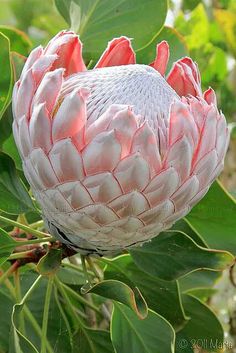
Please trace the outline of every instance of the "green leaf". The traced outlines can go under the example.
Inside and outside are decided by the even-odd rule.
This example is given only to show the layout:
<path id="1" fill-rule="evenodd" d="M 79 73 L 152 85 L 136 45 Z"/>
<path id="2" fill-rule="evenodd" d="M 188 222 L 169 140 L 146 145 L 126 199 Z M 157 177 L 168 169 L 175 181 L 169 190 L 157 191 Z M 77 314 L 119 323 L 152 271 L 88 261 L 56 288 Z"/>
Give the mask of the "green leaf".
<path id="1" fill-rule="evenodd" d="M 111 324 L 111 339 L 117 353 L 123 353 L 128 351 L 131 353 L 174 353 L 175 332 L 171 325 L 162 317 L 153 311 L 150 310 L 146 319 L 140 321 L 137 317 L 130 309 L 123 305 L 116 303 L 114 307 Z"/>
<path id="2" fill-rule="evenodd" d="M 62 254 L 62 249 L 57 249 L 51 248 L 40 260 L 37 265 L 37 269 L 40 274 L 44 276 L 49 276 L 55 274 L 59 269 L 61 264 Z"/>
<path id="3" fill-rule="evenodd" d="M 186 234 L 194 241 L 199 245 L 205 247 L 207 247 L 207 245 L 198 232 L 192 226 L 188 221 L 186 218 L 182 218 L 182 219 L 178 221 L 172 226 L 171 230 L 178 231 L 182 232 Z"/>
<path id="4" fill-rule="evenodd" d="M 188 53 L 187 47 L 184 39 L 175 29 L 165 26 L 149 45 L 140 50 L 137 51 L 137 61 L 140 63 L 151 64 L 149 63 L 153 62 L 156 56 L 156 45 L 162 41 L 162 40 L 166 40 L 168 42 L 170 50 L 170 56 L 167 68 L 167 71 L 169 71 L 174 62 L 183 57 L 189 54 Z"/>
<path id="5" fill-rule="evenodd" d="M 59 278 L 61 282 L 71 285 L 84 285 L 85 280 L 84 275 L 83 273 L 76 270 L 72 268 L 64 267 L 62 262 L 62 267 L 61 265 L 58 271 L 57 276 Z"/>
<path id="6" fill-rule="evenodd" d="M 0 290 L 0 308 L 1 318 L 5 318 L 0 320 L 0 352 L 8 352 L 9 342 L 9 333 L 11 329 L 10 315 L 12 310 L 13 304 L 14 304 L 10 297 L 7 294 L 3 287 Z"/>
<path id="7" fill-rule="evenodd" d="M 132 257 L 137 266 L 142 270 L 151 275 L 166 280 L 171 280 L 176 279 L 200 268 L 203 269 L 210 269 L 218 271 L 222 271 L 233 264 L 235 258 L 231 254 L 226 252 L 207 249 L 199 246 L 189 237 L 185 233 L 171 231 L 169 232 L 164 232 L 160 234 L 150 242 L 145 244 L 141 247 L 137 247 L 130 251 Z"/>
<path id="8" fill-rule="evenodd" d="M 192 227 L 193 226 L 210 247 L 217 249 L 224 249 L 236 254 L 236 239 L 235 234 L 236 224 L 236 220 L 235 216 L 236 212 L 236 205 L 235 201 L 224 189 L 219 182 L 215 182 L 211 187 L 207 194 L 199 204 L 194 207 L 190 213 L 186 217 Z"/>
<path id="9" fill-rule="evenodd" d="M 130 286 L 130 288 L 138 287 L 147 303 L 148 307 L 164 317 L 175 327 L 179 329 L 186 323 L 187 318 L 184 312 L 182 305 L 178 284 L 176 281 L 165 281 L 149 275 L 139 269 L 132 260 L 131 255 L 122 255 L 112 260 L 104 259 L 102 261 L 108 263 L 104 273 L 105 279 L 114 279 L 125 283 Z"/>
<path id="10" fill-rule="evenodd" d="M 179 279 L 179 283 L 181 291 L 182 292 L 184 292 L 198 288 L 208 288 L 213 287 L 222 275 L 222 273 L 213 271 L 205 270 L 198 270 L 196 271 L 191 273 Z"/>
<path id="11" fill-rule="evenodd" d="M 126 305 L 132 309 L 136 313 L 140 319 L 144 319 L 147 315 L 147 305 L 143 297 L 138 288 L 134 288 L 133 290 L 126 284 L 116 280 L 107 280 L 100 282 L 86 292 L 91 292 L 104 297 L 117 301 Z"/>
<path id="12" fill-rule="evenodd" d="M 83 331 L 82 329 L 77 332 L 73 337 L 73 342 L 74 348 L 72 352 L 73 353 L 77 353 L 81 352 L 86 353 L 114 353 L 114 350 L 111 341 L 109 332 L 101 330 L 94 330 L 87 328 L 83 328 Z"/>
<path id="13" fill-rule="evenodd" d="M 167 0 L 157 0 L 136 0 L 135 2 L 131 0 L 73 0 L 55 0 L 55 3 L 60 13 L 73 29 L 79 32 L 81 40 L 84 44 L 84 49 L 83 53 L 87 60 L 97 60 L 107 45 L 107 42 L 114 38 L 123 35 L 134 39 L 133 43 L 135 49 L 141 48 L 147 45 L 157 34 L 161 29 L 164 23 L 167 12 Z"/>
<path id="14" fill-rule="evenodd" d="M 13 251 L 16 245 L 16 242 L 9 236 L 7 232 L 5 232 L 1 227 L 0 229 L 0 266 L 6 261 Z"/>
<path id="15" fill-rule="evenodd" d="M 10 44 L 9 40 L 5 35 L 0 32 L 0 65 L 1 69 L 0 86 L 0 119 L 10 102 L 13 79 L 11 63 L 10 58 Z"/>
<path id="16" fill-rule="evenodd" d="M 18 53 L 25 56 L 28 55 L 31 48 L 32 44 L 28 36 L 23 32 L 16 28 L 9 26 L 1 25 L 0 28 L 0 32 L 4 34 L 9 40 L 10 42 L 10 50 Z"/>
<path id="17" fill-rule="evenodd" d="M 213 344 L 218 347 L 223 343 L 224 335 L 223 329 L 219 321 L 215 315 L 208 306 L 200 301 L 200 300 L 189 295 L 183 295 L 183 304 L 185 309 L 187 313 L 191 318 L 182 330 L 177 334 L 177 338 L 176 345 L 180 347 L 180 340 L 184 340 L 188 342 L 188 344 L 177 352 L 189 353 L 189 349 L 193 348 L 194 346 L 201 345 L 203 350 L 208 350 L 212 351 Z"/>
<path id="18" fill-rule="evenodd" d="M 34 208 L 32 201 L 28 193 L 23 184 L 17 175 L 14 163 L 11 158 L 4 153 L 0 152 L 0 192 L 1 196 L 0 201 L 0 209 L 8 213 L 13 214 L 17 214 L 24 213 L 30 210 L 33 210 Z"/>

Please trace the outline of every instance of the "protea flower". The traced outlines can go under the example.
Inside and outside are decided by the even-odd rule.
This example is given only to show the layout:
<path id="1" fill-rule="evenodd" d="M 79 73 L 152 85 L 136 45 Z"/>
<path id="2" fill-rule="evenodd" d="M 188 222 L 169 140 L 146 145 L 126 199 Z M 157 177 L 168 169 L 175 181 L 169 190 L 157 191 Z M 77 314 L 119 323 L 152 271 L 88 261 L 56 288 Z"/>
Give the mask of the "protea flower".
<path id="1" fill-rule="evenodd" d="M 224 115 L 217 110 L 215 92 L 210 88 L 202 94 L 198 67 L 190 58 L 185 57 L 174 64 L 169 74 L 165 77 L 169 54 L 168 44 L 164 41 L 157 45 L 157 53 L 154 62 L 149 65 L 136 64 L 134 51 L 128 38 L 122 37 L 111 40 L 94 69 L 87 71 L 82 58 L 82 45 L 77 35 L 69 31 L 63 31 L 50 41 L 46 48 L 38 47 L 30 54 L 19 80 L 14 86 L 13 101 L 14 122 L 13 127 L 15 139 L 22 158 L 25 175 L 40 206 L 49 231 L 64 243 L 80 252 L 102 254 L 107 251 L 127 248 L 145 242 L 171 226 L 188 212 L 207 192 L 211 184 L 221 171 L 228 143 L 228 132 Z"/>

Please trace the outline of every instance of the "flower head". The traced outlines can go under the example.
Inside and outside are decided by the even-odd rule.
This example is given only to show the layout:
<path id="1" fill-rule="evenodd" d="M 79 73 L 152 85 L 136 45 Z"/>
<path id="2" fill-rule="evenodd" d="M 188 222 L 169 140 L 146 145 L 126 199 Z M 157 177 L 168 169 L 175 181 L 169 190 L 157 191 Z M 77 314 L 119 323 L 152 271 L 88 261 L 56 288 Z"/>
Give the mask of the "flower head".
<path id="1" fill-rule="evenodd" d="M 168 44 L 164 41 L 157 45 L 156 59 L 148 66 L 136 64 L 134 51 L 128 38 L 122 37 L 112 40 L 93 70 L 87 70 L 82 58 L 82 45 L 77 35 L 69 31 L 63 31 L 51 40 L 45 49 L 39 47 L 33 50 L 27 60 L 19 80 L 15 85 L 13 94 L 14 136 L 23 161 L 24 172 L 42 209 L 45 221 L 52 234 L 72 248 L 85 253 L 97 252 L 101 254 L 105 252 L 129 247 L 145 242 L 171 226 L 176 221 L 187 214 L 190 210 L 205 194 L 222 169 L 229 136 L 224 115 L 217 110 L 215 93 L 211 88 L 202 94 L 198 66 L 189 58 L 183 58 L 174 64 L 169 74 L 165 77 L 169 54 Z"/>

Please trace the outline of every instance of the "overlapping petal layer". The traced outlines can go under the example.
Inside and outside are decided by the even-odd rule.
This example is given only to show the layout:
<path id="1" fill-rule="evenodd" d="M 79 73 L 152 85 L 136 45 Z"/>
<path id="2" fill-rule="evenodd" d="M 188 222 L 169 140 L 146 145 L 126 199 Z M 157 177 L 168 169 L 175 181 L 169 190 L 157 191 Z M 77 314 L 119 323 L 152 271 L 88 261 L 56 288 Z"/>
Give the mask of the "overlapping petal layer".
<path id="1" fill-rule="evenodd" d="M 169 55 L 168 43 L 162 42 L 157 47 L 157 57 L 150 67 L 135 64 L 135 56 L 129 39 L 125 37 L 113 40 L 99 61 L 95 70 L 87 71 L 82 58 L 82 45 L 74 33 L 65 31 L 58 34 L 45 49 L 38 47 L 30 54 L 19 80 L 14 87 L 13 102 L 14 123 L 13 128 L 16 143 L 22 157 L 25 174 L 41 207 L 50 231 L 69 246 L 86 253 L 112 251 L 140 244 L 150 239 L 182 217 L 202 198 L 221 170 L 228 143 L 228 132 L 224 115 L 217 110 L 214 91 L 210 89 L 202 95 L 199 74 L 196 64 L 189 58 L 182 59 L 174 65 L 166 80 L 162 77 L 165 73 Z"/>

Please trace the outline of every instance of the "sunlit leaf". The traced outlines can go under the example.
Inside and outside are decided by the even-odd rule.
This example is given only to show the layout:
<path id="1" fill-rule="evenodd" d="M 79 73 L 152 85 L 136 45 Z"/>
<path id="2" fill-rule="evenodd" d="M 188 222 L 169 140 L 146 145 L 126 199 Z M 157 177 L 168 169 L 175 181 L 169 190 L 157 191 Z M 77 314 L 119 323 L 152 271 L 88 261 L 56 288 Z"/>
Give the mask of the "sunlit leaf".
<path id="1" fill-rule="evenodd" d="M 0 120 L 2 116 L 7 107 L 10 102 L 10 98 L 11 94 L 13 77 L 12 72 L 12 70 L 10 58 L 10 44 L 9 40 L 4 34 L 0 32 L 0 65 L 1 69 L 0 86 Z"/>
<path id="2" fill-rule="evenodd" d="M 144 47 L 158 34 L 164 23 L 167 12 L 167 0 L 146 0 L 148 1 L 138 0 L 134 1 L 130 0 L 116 1 L 118 0 L 54 0 L 59 11 L 64 18 L 80 35 L 80 37 L 84 44 L 84 55 L 87 60 L 91 59 L 96 60 L 107 46 L 107 42 L 115 37 L 123 35 L 134 39 L 133 44 L 135 49 Z"/>

